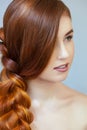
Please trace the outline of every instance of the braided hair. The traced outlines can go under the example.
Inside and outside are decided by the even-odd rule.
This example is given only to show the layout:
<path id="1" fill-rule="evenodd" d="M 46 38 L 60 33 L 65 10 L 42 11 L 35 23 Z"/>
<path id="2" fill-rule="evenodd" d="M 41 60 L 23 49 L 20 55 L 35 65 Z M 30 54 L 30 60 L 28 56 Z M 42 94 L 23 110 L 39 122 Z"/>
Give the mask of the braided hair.
<path id="1" fill-rule="evenodd" d="M 69 16 L 71 18 L 70 12 L 67 6 L 60 0 L 13 0 L 8 7 L 4 15 L 3 22 L 3 28 L 0 29 L 0 51 L 2 54 L 1 61 L 3 64 L 3 68 L 0 75 L 0 130 L 31 130 L 30 124 L 34 120 L 34 116 L 30 110 L 29 109 L 31 105 L 31 99 L 29 95 L 27 93 L 27 88 L 29 87 L 27 84 L 27 80 L 30 80 L 36 78 L 44 69 L 48 63 L 50 59 L 56 43 L 59 26 L 61 16 L 64 14 Z"/>
<path id="2" fill-rule="evenodd" d="M 27 84 L 26 83 L 23 79 L 22 77 L 21 77 L 17 74 L 18 70 L 18 64 L 14 61 L 8 57 L 8 51 L 4 44 L 4 42 L 3 31 L 1 28 L 0 35 L 0 39 L 3 40 L 1 43 L 0 41 L 0 50 L 2 53 L 3 54 L 2 59 L 1 59 L 4 66 L 4 67 L 1 73 L 0 78 L 0 129 L 3 130 L 19 130 L 19 128 L 25 130 L 30 130 L 29 124 L 31 123 L 33 119 L 33 115 L 32 114 L 29 110 L 30 104 L 31 106 L 31 101 L 29 96 L 28 96 L 26 92 L 27 88 Z"/>

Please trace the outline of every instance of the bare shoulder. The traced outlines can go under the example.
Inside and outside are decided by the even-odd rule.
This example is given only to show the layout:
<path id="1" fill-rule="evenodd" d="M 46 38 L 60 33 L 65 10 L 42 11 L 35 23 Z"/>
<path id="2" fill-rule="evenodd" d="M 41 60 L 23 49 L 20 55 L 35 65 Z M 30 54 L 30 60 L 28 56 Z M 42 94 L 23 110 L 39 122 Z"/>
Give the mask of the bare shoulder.
<path id="1" fill-rule="evenodd" d="M 70 121 L 72 125 L 73 123 L 73 128 L 75 125 L 75 128 L 79 129 L 80 128 L 82 130 L 87 130 L 87 95 L 80 92 L 74 89 L 64 85 L 63 87 L 64 93 L 63 94 L 65 98 L 69 100 L 69 102 L 68 107 L 69 105 L 68 109 L 69 107 L 68 111 L 70 114 Z"/>
<path id="2" fill-rule="evenodd" d="M 79 104 L 79 107 L 83 107 L 87 112 L 87 95 L 80 92 L 72 88 L 70 88 L 66 86 L 67 90 L 67 91 L 69 94 L 70 95 L 71 95 L 73 103 L 73 105 L 78 106 Z"/>
<path id="3" fill-rule="evenodd" d="M 69 95 L 71 95 L 75 102 L 82 103 L 86 103 L 86 104 L 83 105 L 87 105 L 87 100 L 87 95 L 80 92 L 74 89 L 64 85 L 64 87 L 65 87 L 68 94 Z"/>
<path id="4" fill-rule="evenodd" d="M 76 90 L 72 89 L 70 89 L 72 97 L 73 97 L 74 104 L 76 105 L 77 104 L 81 106 L 82 107 L 87 107 L 87 95 L 80 92 Z"/>
<path id="5" fill-rule="evenodd" d="M 82 124 L 82 125 L 84 129 L 85 130 L 87 130 L 87 95 L 77 91 L 73 90 L 73 95 L 74 95 L 73 99 L 73 103 L 72 107 L 73 113 L 74 116 L 76 121 L 80 124 Z"/>
<path id="6" fill-rule="evenodd" d="M 77 91 L 74 92 L 74 98 L 73 96 L 74 101 L 73 103 L 77 108 L 78 106 L 80 110 L 80 107 L 82 109 L 83 107 L 85 113 L 86 112 L 87 114 L 87 95 Z"/>

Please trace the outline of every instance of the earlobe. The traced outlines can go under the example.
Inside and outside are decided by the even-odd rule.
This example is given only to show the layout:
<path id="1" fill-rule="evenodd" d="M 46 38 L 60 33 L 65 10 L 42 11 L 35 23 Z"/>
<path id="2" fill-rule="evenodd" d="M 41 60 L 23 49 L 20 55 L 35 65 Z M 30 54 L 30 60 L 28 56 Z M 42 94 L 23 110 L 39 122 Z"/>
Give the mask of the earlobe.
<path id="1" fill-rule="evenodd" d="M 4 33 L 3 28 L 0 28 L 0 40 L 3 41 L 4 41 Z"/>

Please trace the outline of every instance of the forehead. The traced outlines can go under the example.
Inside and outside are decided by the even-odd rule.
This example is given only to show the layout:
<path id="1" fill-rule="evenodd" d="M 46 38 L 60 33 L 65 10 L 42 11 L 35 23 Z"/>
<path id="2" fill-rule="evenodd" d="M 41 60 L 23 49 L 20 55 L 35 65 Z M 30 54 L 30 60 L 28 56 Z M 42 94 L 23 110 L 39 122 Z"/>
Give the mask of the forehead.
<path id="1" fill-rule="evenodd" d="M 58 37 L 62 37 L 63 36 L 74 27 L 72 27 L 72 22 L 70 17 L 68 16 L 62 16 L 60 20 L 58 33 Z"/>

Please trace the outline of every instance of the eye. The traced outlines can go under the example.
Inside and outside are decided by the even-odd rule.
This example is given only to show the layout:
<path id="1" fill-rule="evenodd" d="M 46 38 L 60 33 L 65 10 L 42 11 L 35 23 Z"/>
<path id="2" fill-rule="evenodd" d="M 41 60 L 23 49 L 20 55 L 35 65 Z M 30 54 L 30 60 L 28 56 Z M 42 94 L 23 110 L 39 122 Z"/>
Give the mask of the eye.
<path id="1" fill-rule="evenodd" d="M 73 35 L 68 35 L 65 39 L 65 41 L 69 42 L 70 41 L 73 39 Z"/>

